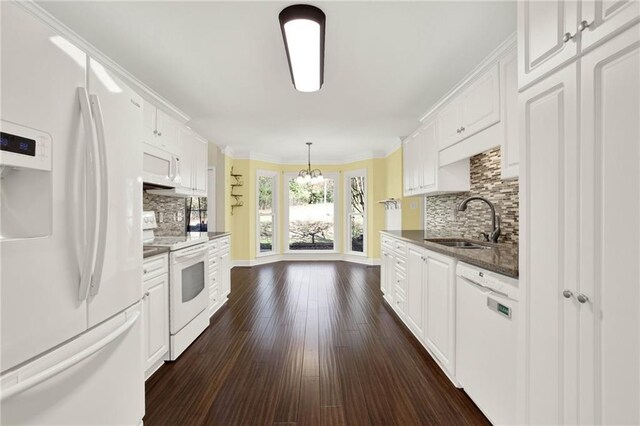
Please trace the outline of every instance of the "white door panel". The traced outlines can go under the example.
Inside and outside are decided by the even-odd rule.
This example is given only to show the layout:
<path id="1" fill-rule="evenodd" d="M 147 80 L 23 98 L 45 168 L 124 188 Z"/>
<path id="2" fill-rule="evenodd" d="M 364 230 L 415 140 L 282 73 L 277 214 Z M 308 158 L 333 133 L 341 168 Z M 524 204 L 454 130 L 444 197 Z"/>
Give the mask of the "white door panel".
<path id="1" fill-rule="evenodd" d="M 462 126 L 462 121 L 460 103 L 461 101 L 459 97 L 456 97 L 437 114 L 439 145 L 439 151 L 450 146 L 461 140 L 463 136 L 461 135 L 460 130 Z"/>
<path id="2" fill-rule="evenodd" d="M 102 276 L 95 279 L 99 284 L 98 293 L 90 297 L 89 316 L 89 325 L 94 326 L 131 305 L 142 298 L 142 284 L 140 278 L 142 274 L 142 239 L 141 223 L 142 201 L 141 173 L 142 169 L 142 146 L 140 142 L 143 129 L 142 99 L 119 79 L 116 75 L 91 59 L 90 93 L 97 95 L 101 106 L 105 129 L 106 161 L 108 173 L 108 218 L 106 232 L 106 243 Z"/>
<path id="3" fill-rule="evenodd" d="M 461 137 L 466 138 L 485 129 L 490 126 L 500 121 L 500 76 L 498 64 L 496 64 L 463 92 L 461 102 L 463 127 L 461 129 Z"/>
<path id="4" fill-rule="evenodd" d="M 533 424 L 575 424 L 577 420 L 577 399 L 573 385 L 577 380 L 578 341 L 577 336 L 578 305 L 575 299 L 566 299 L 561 295 L 565 289 L 577 293 L 578 221 L 574 220 L 578 213 L 578 181 L 577 98 L 576 65 L 572 64 L 519 95 L 520 125 L 522 148 L 526 153 L 523 168 L 523 196 L 521 202 L 522 238 L 527 244 L 520 278 L 526 295 L 527 329 L 522 331 L 526 337 L 525 353 L 529 354 L 524 369 L 527 373 L 526 379 L 521 382 L 525 387 L 523 395 L 528 395 L 528 413 L 525 409 L 523 422 Z"/>
<path id="5" fill-rule="evenodd" d="M 580 392 L 580 422 L 584 424 L 640 424 L 640 361 L 640 289 L 638 285 L 640 250 L 640 129 L 638 122 L 640 115 L 640 33 L 638 25 L 584 56 L 582 63 L 582 112 L 581 145 L 583 149 L 582 162 L 582 244 L 580 292 L 590 299 L 580 306 Z M 612 227 L 622 227 L 623 232 L 611 232 Z"/>
<path id="6" fill-rule="evenodd" d="M 438 259 L 428 254 L 426 258 L 426 275 L 425 279 L 426 291 L 424 307 L 425 313 L 425 330 L 427 343 L 442 363 L 451 369 L 452 357 L 451 348 L 453 337 L 452 333 L 453 327 L 452 321 L 454 317 L 452 311 L 454 304 L 453 293 L 455 285 L 454 276 L 454 269 L 449 260 Z"/>
<path id="7" fill-rule="evenodd" d="M 424 336 L 424 322 L 423 317 L 425 313 L 423 303 L 424 293 L 426 290 L 423 279 L 425 252 L 412 245 L 411 244 L 408 249 L 407 264 L 406 295 L 406 305 L 405 309 L 406 317 L 410 327 L 418 339 L 422 340 Z"/>
<path id="8" fill-rule="evenodd" d="M 51 136 L 52 170 L 49 184 L 44 187 L 26 189 L 34 192 L 33 197 L 51 197 L 51 211 L 45 212 L 51 221 L 51 235 L 45 238 L 1 242 L 1 295 L 0 299 L 1 325 L 1 370 L 4 371 L 86 330 L 87 325 L 86 302 L 78 300 L 80 271 L 85 252 L 84 218 L 85 210 L 84 166 L 86 146 L 88 142 L 81 120 L 77 89 L 85 84 L 84 54 L 53 32 L 16 4 L 3 1 L 1 20 L 1 119 L 46 132 Z M 14 171 L 1 181 L 3 187 L 20 184 L 23 171 Z M 18 212 L 30 205 L 11 206 L 3 193 L 2 206 Z"/>
<path id="9" fill-rule="evenodd" d="M 583 50 L 589 48 L 607 37 L 611 36 L 617 31 L 633 21 L 637 22 L 640 15 L 640 2 L 636 0 L 584 0 L 582 3 L 582 10 L 581 19 L 587 23 L 588 27 L 581 32 L 581 44 Z"/>
<path id="10" fill-rule="evenodd" d="M 555 0 L 546 1 L 524 0 L 518 4 L 518 36 L 519 88 L 524 87 L 545 74 L 552 71 L 566 61 L 570 60 L 578 54 L 578 47 L 576 34 L 578 22 L 577 17 L 578 3 L 575 1 Z M 575 37 L 565 42 L 563 38 L 566 32 Z"/>

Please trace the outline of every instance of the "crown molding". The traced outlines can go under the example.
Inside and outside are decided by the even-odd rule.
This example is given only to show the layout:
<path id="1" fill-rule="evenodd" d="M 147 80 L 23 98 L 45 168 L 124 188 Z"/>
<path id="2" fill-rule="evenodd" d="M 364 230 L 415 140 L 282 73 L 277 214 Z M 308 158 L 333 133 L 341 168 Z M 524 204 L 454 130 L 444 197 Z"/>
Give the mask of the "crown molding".
<path id="1" fill-rule="evenodd" d="M 439 109 L 451 99 L 469 86 L 477 76 L 481 74 L 513 50 L 517 48 L 517 34 L 514 32 L 497 47 L 481 62 L 439 100 L 426 112 L 419 118 L 419 122 L 423 122 L 438 109 Z"/>
<path id="2" fill-rule="evenodd" d="M 21 7 L 55 31 L 88 55 L 110 69 L 115 72 L 128 83 L 135 88 L 140 95 L 157 106 L 184 123 L 190 121 L 191 117 L 130 73 L 55 17 L 32 0 L 13 1 L 13 3 Z"/>

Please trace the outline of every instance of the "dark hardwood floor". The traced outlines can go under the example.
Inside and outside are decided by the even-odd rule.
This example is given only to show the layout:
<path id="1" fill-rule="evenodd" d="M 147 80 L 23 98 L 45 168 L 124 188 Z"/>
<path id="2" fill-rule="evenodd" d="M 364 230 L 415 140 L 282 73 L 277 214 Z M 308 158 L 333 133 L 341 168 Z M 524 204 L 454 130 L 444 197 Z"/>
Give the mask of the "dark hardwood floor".
<path id="1" fill-rule="evenodd" d="M 232 269 L 231 298 L 212 319 L 210 326 L 175 363 L 167 363 L 147 381 L 145 426 L 160 425 L 270 425 L 274 424 L 327 425 L 437 425 L 489 424 L 487 420 L 464 392 L 455 388 L 421 346 L 400 324 L 383 301 L 379 286 L 379 267 L 370 267 L 343 262 L 280 262 L 257 267 Z"/>

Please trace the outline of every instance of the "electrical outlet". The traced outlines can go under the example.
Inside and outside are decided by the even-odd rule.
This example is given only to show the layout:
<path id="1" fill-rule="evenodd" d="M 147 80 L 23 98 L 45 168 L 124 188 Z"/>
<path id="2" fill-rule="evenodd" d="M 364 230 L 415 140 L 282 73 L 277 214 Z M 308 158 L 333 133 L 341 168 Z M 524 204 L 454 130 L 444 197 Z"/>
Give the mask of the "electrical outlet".
<path id="1" fill-rule="evenodd" d="M 410 204 L 410 208 L 412 209 L 416 209 L 417 207 L 417 203 L 415 202 L 411 202 Z"/>

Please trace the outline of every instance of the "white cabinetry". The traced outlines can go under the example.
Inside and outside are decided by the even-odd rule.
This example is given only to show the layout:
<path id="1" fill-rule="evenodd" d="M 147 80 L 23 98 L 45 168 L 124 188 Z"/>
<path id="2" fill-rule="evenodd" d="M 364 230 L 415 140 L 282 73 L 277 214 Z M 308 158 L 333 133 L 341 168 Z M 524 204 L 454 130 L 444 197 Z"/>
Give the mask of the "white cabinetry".
<path id="1" fill-rule="evenodd" d="M 209 315 L 211 316 L 227 301 L 230 290 L 230 236 L 223 237 L 211 240 L 208 244 L 209 254 Z"/>
<path id="2" fill-rule="evenodd" d="M 470 186 L 469 171 L 469 159 L 464 160 L 440 168 L 439 162 L 437 122 L 435 119 L 426 122 L 423 126 L 406 140 L 403 147 L 404 171 L 404 195 L 408 196 L 449 192 L 457 192 L 468 191 Z"/>
<path id="3" fill-rule="evenodd" d="M 143 302 L 143 329 L 146 379 L 152 375 L 162 364 L 167 357 L 169 348 L 169 311 L 168 298 L 169 286 L 168 263 L 168 254 L 163 254 L 143 260 L 143 287 L 144 291 Z"/>
<path id="4" fill-rule="evenodd" d="M 208 143 L 188 128 L 182 127 L 180 130 L 181 162 L 181 187 L 184 193 L 187 193 L 193 196 L 199 196 L 203 197 L 207 195 L 207 181 L 206 181 L 208 161 Z"/>
<path id="5" fill-rule="evenodd" d="M 444 149 L 500 121 L 500 81 L 498 64 L 495 64 L 460 94 L 453 98 L 449 103 L 438 115 L 438 121 L 441 134 L 439 140 L 439 150 Z"/>
<path id="6" fill-rule="evenodd" d="M 391 254 L 382 263 L 381 276 L 384 281 L 392 279 L 395 289 L 393 302 L 385 294 L 385 299 L 410 330 L 423 345 L 457 386 L 454 378 L 455 370 L 455 292 L 456 285 L 455 272 L 457 261 L 453 258 L 433 252 L 417 245 L 405 242 L 384 234 L 381 237 L 383 253 Z M 383 288 L 388 288 L 388 283 L 383 283 Z"/>
<path id="7" fill-rule="evenodd" d="M 423 267 L 426 251 L 418 246 L 409 245 L 408 250 L 407 284 L 406 282 L 407 292 L 406 318 L 409 327 L 419 340 L 423 341 L 424 335 L 424 315 L 426 312 L 423 302 L 425 298 L 426 289 L 424 285 L 424 272 Z"/>
<path id="8" fill-rule="evenodd" d="M 144 142 L 162 149 L 174 154 L 178 154 L 180 150 L 179 137 L 179 129 L 182 127 L 180 123 L 149 102 L 145 101 L 143 106 L 144 124 L 144 131 L 143 138 Z"/>
<path id="9" fill-rule="evenodd" d="M 518 116 L 518 85 L 517 54 L 515 50 L 499 62 L 500 69 L 501 83 L 501 120 L 503 124 L 503 135 L 501 146 L 501 175 L 502 179 L 518 178 L 519 174 L 519 153 Z"/>
<path id="10" fill-rule="evenodd" d="M 457 261 L 452 258 L 429 251 L 425 251 L 423 262 L 423 281 L 424 327 L 425 343 L 438 360 L 451 375 L 455 374 L 455 296 L 456 282 L 455 271 Z"/>
<path id="11" fill-rule="evenodd" d="M 574 59 L 581 52 L 594 46 L 637 22 L 640 12 L 640 2 L 633 0 L 610 1 L 598 0 L 571 1 L 559 0 L 541 1 L 525 0 L 518 4 L 519 87 L 523 88 Z"/>
<path id="12" fill-rule="evenodd" d="M 640 291 L 638 287 L 640 251 L 640 174 L 638 166 L 640 158 L 638 117 L 640 113 L 640 31 L 636 25 L 585 54 L 578 60 L 521 93 L 519 99 L 523 148 L 521 214 L 521 276 L 524 292 L 523 343 L 520 422 L 534 424 L 640 424 Z"/>

